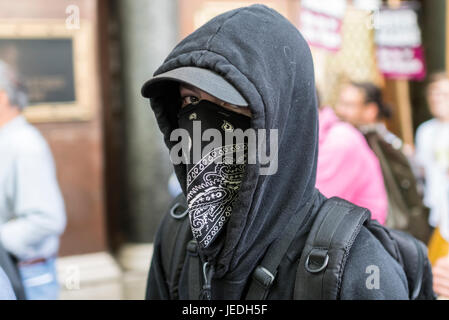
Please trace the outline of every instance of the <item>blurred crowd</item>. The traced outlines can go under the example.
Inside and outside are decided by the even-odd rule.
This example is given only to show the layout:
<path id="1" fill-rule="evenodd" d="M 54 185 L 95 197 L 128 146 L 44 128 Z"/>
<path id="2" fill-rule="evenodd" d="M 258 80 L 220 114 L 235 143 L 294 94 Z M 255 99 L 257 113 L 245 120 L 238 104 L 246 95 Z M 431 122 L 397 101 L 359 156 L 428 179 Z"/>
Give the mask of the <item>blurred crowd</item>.
<path id="1" fill-rule="evenodd" d="M 327 197 L 337 196 L 370 210 L 371 218 L 390 228 L 407 232 L 428 245 L 430 260 L 433 266 L 435 293 L 449 298 L 449 76 L 444 72 L 437 72 L 429 77 L 426 95 L 432 118 L 419 126 L 416 133 L 415 145 L 407 145 L 398 137 L 388 130 L 385 123 L 392 115 L 392 108 L 384 101 L 381 88 L 370 82 L 350 82 L 343 84 L 336 105 L 332 106 L 322 105 L 319 91 L 317 91 L 319 114 L 319 151 L 316 187 Z M 174 198 L 183 191 L 173 173 L 168 184 L 168 191 Z"/>
<path id="2" fill-rule="evenodd" d="M 369 209 L 373 218 L 391 228 L 407 232 L 428 245 L 429 259 L 433 266 L 435 293 L 444 296 L 449 296 L 449 257 L 448 253 L 449 229 L 448 219 L 449 215 L 449 76 L 444 72 L 439 72 L 429 77 L 426 95 L 432 118 L 418 126 L 416 133 L 415 146 L 406 145 L 386 128 L 385 121 L 391 116 L 392 110 L 383 100 L 381 89 L 371 83 L 351 82 L 344 85 L 335 106 L 320 106 L 320 145 L 317 178 L 317 188 L 328 197 L 338 196 Z"/>
<path id="3" fill-rule="evenodd" d="M 449 298 L 449 75 L 445 72 L 439 72 L 429 77 L 426 93 L 431 119 L 418 125 L 414 145 L 407 145 L 387 128 L 386 121 L 392 114 L 392 107 L 385 103 L 381 88 L 370 82 L 349 82 L 342 85 L 335 105 L 325 105 L 319 102 L 319 144 L 317 178 L 316 187 L 327 197 L 337 196 L 370 210 L 372 219 L 390 228 L 407 232 L 428 245 L 429 258 L 433 269 L 435 293 Z M 64 203 L 55 173 L 55 166 L 51 151 L 41 134 L 29 123 L 22 113 L 27 104 L 27 94 L 19 76 L 6 64 L 0 60 L 0 299 L 57 299 L 59 291 L 55 262 L 57 257 L 60 237 L 66 226 L 66 216 Z M 169 191 L 174 197 L 182 191 L 174 174 L 169 181 Z"/>

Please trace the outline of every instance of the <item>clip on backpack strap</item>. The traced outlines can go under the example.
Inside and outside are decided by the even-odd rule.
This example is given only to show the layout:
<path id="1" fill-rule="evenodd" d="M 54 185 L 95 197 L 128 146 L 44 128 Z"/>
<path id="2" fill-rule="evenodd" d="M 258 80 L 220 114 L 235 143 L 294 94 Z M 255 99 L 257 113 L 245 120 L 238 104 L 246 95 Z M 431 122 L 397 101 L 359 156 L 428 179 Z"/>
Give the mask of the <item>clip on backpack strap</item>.
<path id="1" fill-rule="evenodd" d="M 297 233 L 298 230 L 307 216 L 307 214 L 295 214 L 291 219 L 285 230 L 283 231 L 282 236 L 275 241 L 269 248 L 262 261 L 254 270 L 248 292 L 246 296 L 246 300 L 265 300 L 267 297 L 270 289 L 276 277 L 279 264 L 280 265 L 281 261 Z M 309 202 L 305 204 L 304 212 L 308 212 L 314 203 L 317 193 L 316 193 L 311 198 Z"/>
<path id="2" fill-rule="evenodd" d="M 346 260 L 350 249 L 364 222 L 370 217 L 369 210 L 358 207 L 342 199 L 334 197 L 326 201 L 319 210 L 307 239 L 299 263 L 296 276 L 294 299 L 308 300 L 331 299 L 338 299 L 341 281 Z"/>

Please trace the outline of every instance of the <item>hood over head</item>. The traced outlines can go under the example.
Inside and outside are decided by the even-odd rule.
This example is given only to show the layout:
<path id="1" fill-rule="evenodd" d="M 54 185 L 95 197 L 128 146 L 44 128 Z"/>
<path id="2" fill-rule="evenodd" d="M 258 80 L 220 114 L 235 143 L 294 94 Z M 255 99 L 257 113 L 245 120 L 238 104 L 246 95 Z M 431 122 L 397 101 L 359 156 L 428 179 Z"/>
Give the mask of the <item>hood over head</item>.
<path id="1" fill-rule="evenodd" d="M 261 163 L 249 164 L 229 221 L 217 242 L 202 253 L 215 263 L 215 278 L 223 278 L 236 283 L 246 280 L 271 243 L 279 237 L 294 214 L 310 215 L 304 208 L 306 204 L 317 199 L 315 185 L 318 144 L 318 114 L 312 57 L 308 45 L 299 32 L 288 20 L 275 11 L 263 5 L 255 5 L 227 12 L 216 17 L 195 31 L 178 44 L 153 76 L 184 67 L 197 67 L 210 70 L 221 76 L 237 90 L 247 102 L 252 112 L 251 127 L 255 129 L 278 129 L 278 171 L 271 175 L 261 175 Z M 177 142 L 170 142 L 170 133 L 177 128 L 177 113 L 180 107 L 178 89 L 179 83 L 171 81 L 161 81 L 157 93 L 150 100 L 167 147 L 171 149 Z M 175 171 L 185 194 L 186 182 L 186 165 L 175 165 Z M 267 142 L 267 150 L 271 144 Z"/>

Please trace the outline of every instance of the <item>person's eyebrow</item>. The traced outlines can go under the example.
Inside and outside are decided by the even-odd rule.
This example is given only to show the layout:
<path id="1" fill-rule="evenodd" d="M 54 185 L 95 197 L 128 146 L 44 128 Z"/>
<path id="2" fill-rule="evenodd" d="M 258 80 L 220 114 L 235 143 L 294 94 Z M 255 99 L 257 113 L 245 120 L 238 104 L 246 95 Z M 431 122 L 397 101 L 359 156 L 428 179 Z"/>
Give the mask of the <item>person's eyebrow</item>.
<path id="1" fill-rule="evenodd" d="M 196 95 L 201 96 L 201 93 L 199 89 L 193 86 L 188 84 L 182 83 L 180 86 L 180 93 L 183 95 L 192 93 Z"/>

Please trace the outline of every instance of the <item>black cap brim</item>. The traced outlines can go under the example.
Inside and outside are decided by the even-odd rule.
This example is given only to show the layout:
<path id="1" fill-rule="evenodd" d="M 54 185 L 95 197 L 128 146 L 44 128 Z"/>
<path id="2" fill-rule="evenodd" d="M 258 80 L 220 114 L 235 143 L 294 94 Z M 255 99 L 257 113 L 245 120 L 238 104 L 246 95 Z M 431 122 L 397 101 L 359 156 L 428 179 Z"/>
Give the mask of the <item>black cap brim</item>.
<path id="1" fill-rule="evenodd" d="M 247 107 L 249 105 L 239 92 L 227 81 L 216 73 L 206 69 L 195 67 L 181 67 L 158 75 L 145 82 L 141 90 L 142 95 L 147 98 L 157 97 L 161 93 L 159 85 L 164 81 L 175 81 L 185 83 L 194 86 L 207 93 L 221 100 L 234 105 L 243 107 Z"/>

